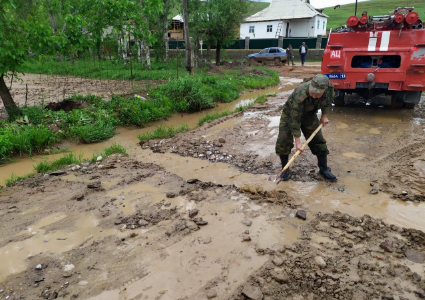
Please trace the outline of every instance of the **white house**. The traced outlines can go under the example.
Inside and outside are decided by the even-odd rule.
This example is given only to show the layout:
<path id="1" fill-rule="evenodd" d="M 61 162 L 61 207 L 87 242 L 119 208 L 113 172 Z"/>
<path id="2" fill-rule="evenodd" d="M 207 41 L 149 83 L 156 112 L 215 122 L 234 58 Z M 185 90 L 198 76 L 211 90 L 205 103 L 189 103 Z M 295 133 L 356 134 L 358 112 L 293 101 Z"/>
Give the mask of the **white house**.
<path id="1" fill-rule="evenodd" d="M 240 38 L 244 39 L 249 36 L 252 39 L 264 39 L 277 38 L 281 36 L 286 37 L 316 37 L 319 35 L 326 35 L 327 15 L 323 14 L 321 10 L 315 9 L 309 2 L 309 0 L 273 0 L 269 7 L 245 19 L 245 22 L 240 25 Z"/>

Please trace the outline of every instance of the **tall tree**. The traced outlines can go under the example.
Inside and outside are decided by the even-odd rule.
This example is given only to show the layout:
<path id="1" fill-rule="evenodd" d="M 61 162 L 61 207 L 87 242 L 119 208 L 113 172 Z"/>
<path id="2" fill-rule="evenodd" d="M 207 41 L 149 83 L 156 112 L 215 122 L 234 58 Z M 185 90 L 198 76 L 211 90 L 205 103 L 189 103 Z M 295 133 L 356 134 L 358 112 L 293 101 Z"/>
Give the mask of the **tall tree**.
<path id="1" fill-rule="evenodd" d="M 208 41 L 216 44 L 216 64 L 219 65 L 221 60 L 221 50 L 223 46 L 226 46 L 234 42 L 238 37 L 240 25 L 248 10 L 250 2 L 243 0 L 207 0 L 205 2 L 206 8 L 199 13 L 204 15 L 201 20 L 205 20 L 204 26 Z"/>
<path id="2" fill-rule="evenodd" d="M 188 0 L 182 0 L 182 2 L 184 25 L 185 46 L 186 62 L 186 69 L 190 74 L 192 77 L 194 74 L 192 58 L 192 47 L 190 39 L 189 24 L 188 4 Z"/>

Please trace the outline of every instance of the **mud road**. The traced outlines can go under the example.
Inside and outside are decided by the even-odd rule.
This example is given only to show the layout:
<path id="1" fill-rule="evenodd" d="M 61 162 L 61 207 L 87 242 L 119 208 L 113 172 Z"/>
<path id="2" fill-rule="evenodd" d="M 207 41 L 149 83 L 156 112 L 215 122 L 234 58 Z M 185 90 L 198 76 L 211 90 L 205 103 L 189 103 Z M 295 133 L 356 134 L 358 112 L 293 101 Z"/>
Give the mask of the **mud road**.
<path id="1" fill-rule="evenodd" d="M 392 110 L 382 105 L 369 105 L 354 97 L 349 106 L 334 109 L 324 133 L 330 149 L 329 164 L 339 180 L 334 183 L 324 181 L 318 173 L 315 158 L 308 149 L 293 166 L 294 180 L 276 186 L 271 180 L 280 168 L 274 149 L 281 109 L 295 83 L 320 71 L 315 66 L 291 71 L 286 67 L 280 67 L 281 79 L 280 91 L 262 106 L 254 106 L 243 113 L 223 118 L 168 140 L 155 140 L 138 145 L 136 139 L 125 139 L 131 157 L 115 155 L 95 164 L 65 167 L 63 174 L 39 175 L 0 191 L 0 297 L 7 299 L 91 299 L 95 300 L 170 299 L 417 299 L 425 297 L 425 208 L 423 203 L 425 191 L 424 110 L 420 107 L 414 110 Z M 299 217 L 304 211 L 306 220 Z M 120 142 L 120 135 L 113 141 Z"/>

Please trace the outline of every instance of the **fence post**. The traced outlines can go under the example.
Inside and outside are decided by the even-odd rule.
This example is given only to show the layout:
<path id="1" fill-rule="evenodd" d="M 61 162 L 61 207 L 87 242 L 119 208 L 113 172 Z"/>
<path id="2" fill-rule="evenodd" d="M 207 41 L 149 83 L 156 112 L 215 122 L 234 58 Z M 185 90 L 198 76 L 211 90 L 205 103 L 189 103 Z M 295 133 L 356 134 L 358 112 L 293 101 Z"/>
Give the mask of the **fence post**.
<path id="1" fill-rule="evenodd" d="M 316 49 L 321 49 L 322 39 L 322 35 L 318 35 L 316 41 Z"/>
<path id="2" fill-rule="evenodd" d="M 278 46 L 279 48 L 283 48 L 283 36 L 279 36 L 278 39 Z"/>
<path id="3" fill-rule="evenodd" d="M 249 46 L 250 41 L 250 37 L 245 37 L 245 50 L 249 50 L 250 49 Z"/>

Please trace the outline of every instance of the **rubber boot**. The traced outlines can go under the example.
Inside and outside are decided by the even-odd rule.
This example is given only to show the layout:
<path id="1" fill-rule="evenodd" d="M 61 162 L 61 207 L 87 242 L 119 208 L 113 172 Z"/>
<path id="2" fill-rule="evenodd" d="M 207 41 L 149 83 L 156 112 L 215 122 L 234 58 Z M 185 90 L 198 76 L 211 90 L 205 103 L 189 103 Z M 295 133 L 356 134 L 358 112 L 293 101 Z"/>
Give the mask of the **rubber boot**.
<path id="1" fill-rule="evenodd" d="M 318 159 L 319 173 L 329 180 L 335 181 L 337 180 L 336 176 L 331 173 L 327 166 L 327 156 L 317 156 Z"/>
<path id="2" fill-rule="evenodd" d="M 291 173 L 289 169 L 289 168 L 282 174 L 280 174 L 280 179 L 281 177 L 282 181 L 286 181 L 290 179 L 291 177 Z M 289 155 L 280 155 L 281 165 L 282 163 L 282 170 L 285 167 L 288 162 L 289 158 Z"/>

